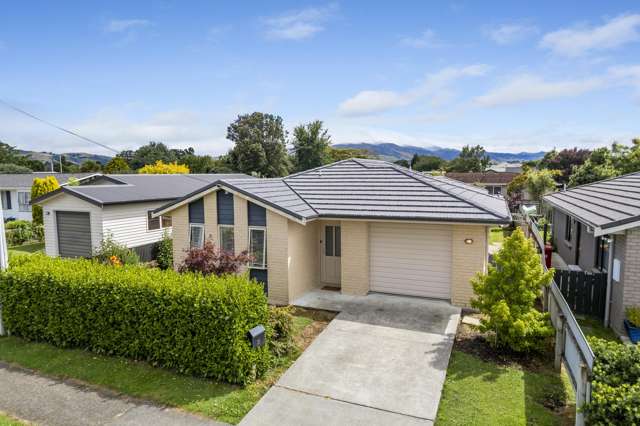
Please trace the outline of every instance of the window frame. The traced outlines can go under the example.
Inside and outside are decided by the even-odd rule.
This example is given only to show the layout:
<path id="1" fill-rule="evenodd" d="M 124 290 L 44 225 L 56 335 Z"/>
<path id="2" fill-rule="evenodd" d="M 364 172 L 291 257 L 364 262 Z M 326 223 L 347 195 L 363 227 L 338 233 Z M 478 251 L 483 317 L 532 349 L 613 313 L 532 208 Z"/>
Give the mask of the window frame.
<path id="1" fill-rule="evenodd" d="M 218 227 L 218 245 L 221 250 L 230 251 L 225 249 L 224 250 L 224 245 L 222 239 L 222 228 L 231 228 L 233 241 L 233 246 L 232 250 L 230 250 L 231 253 L 235 253 L 235 232 L 234 225 L 226 224 L 219 224 Z"/>
<path id="2" fill-rule="evenodd" d="M 202 248 L 204 245 L 204 232 L 205 232 L 204 228 L 204 224 L 200 223 L 190 223 L 189 226 L 189 247 L 192 248 Z M 200 228 L 201 230 L 200 236 L 201 236 L 200 240 L 196 245 L 192 240 L 192 229 L 195 228 Z"/>
<path id="3" fill-rule="evenodd" d="M 21 212 L 31 212 L 32 210 L 30 202 L 31 202 L 31 193 L 28 191 L 17 191 L 18 211 Z M 20 195 L 22 194 L 26 194 L 26 197 L 28 201 L 25 205 L 20 202 Z M 27 206 L 25 207 L 23 209 L 23 206 Z"/>
<path id="4" fill-rule="evenodd" d="M 156 231 L 162 229 L 162 221 L 160 217 L 152 217 L 153 210 L 148 210 L 147 213 L 147 231 Z M 152 228 L 151 225 L 151 221 L 155 221 L 153 220 L 157 220 L 158 226 L 157 228 Z"/>
<path id="5" fill-rule="evenodd" d="M 565 242 L 570 243 L 572 242 L 574 220 L 571 216 L 567 215 L 565 217 L 565 227 L 564 238 Z"/>
<path id="6" fill-rule="evenodd" d="M 160 217 L 161 221 L 161 229 L 172 227 L 172 216 L 166 216 L 164 215 Z M 167 222 L 168 222 L 168 224 L 164 223 Z"/>
<path id="7" fill-rule="evenodd" d="M 253 259 L 249 266 L 249 267 L 255 269 L 267 269 L 267 230 L 266 226 L 248 226 L 248 243 L 249 255 L 251 256 L 253 255 L 252 244 L 252 239 L 251 237 L 252 231 L 263 231 L 263 248 L 262 252 L 263 262 L 262 264 L 257 264 Z"/>

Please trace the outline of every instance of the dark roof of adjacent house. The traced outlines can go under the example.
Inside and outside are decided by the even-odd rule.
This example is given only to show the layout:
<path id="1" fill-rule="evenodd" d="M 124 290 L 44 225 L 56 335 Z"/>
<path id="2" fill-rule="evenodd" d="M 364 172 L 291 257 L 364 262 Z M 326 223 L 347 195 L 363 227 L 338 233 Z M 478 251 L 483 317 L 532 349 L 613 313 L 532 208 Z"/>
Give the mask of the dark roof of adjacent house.
<path id="1" fill-rule="evenodd" d="M 640 171 L 631 174 L 579 186 L 563 191 L 553 193 L 545 196 L 544 201 L 586 224 L 604 230 L 625 225 L 640 226 Z"/>
<path id="2" fill-rule="evenodd" d="M 490 195 L 482 189 L 440 176 L 427 176 L 387 162 L 375 160 L 349 159 L 281 178 L 269 179 L 222 179 L 185 196 L 156 210 L 156 213 L 165 212 L 180 204 L 190 201 L 203 192 L 219 187 L 238 192 L 301 220 L 319 218 L 391 219 L 491 223 L 507 223 L 512 220 L 504 198 Z"/>
<path id="3" fill-rule="evenodd" d="M 243 174 L 180 174 L 168 175 L 121 174 L 119 175 L 96 175 L 92 182 L 75 186 L 65 186 L 42 196 L 32 201 L 32 203 L 40 203 L 61 193 L 66 193 L 100 206 L 112 204 L 119 204 L 156 201 L 167 201 L 182 197 L 185 193 L 189 193 L 210 183 L 223 179 L 245 178 L 250 179 L 255 179 Z"/>
<path id="4" fill-rule="evenodd" d="M 29 188 L 32 186 L 34 178 L 43 178 L 49 176 L 54 176 L 60 184 L 65 183 L 72 177 L 80 179 L 94 174 L 96 173 L 62 173 L 40 172 L 35 172 L 33 173 L 9 174 L 0 174 L 0 189 L 11 188 Z"/>
<path id="5" fill-rule="evenodd" d="M 465 173 L 453 172 L 446 173 L 446 177 L 470 184 L 480 183 L 485 184 L 507 185 L 520 173 L 510 172 L 495 172 L 491 171 L 489 172 L 469 172 Z"/>

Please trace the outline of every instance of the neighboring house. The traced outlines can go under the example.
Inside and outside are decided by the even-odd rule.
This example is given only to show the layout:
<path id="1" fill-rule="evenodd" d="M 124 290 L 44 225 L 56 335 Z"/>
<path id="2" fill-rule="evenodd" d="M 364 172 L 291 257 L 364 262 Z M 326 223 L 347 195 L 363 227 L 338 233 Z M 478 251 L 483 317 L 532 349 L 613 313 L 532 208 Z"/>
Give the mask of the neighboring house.
<path id="1" fill-rule="evenodd" d="M 557 252 L 568 265 L 578 265 L 582 270 L 606 272 L 608 276 L 608 297 L 611 305 L 604 311 L 610 315 L 605 320 L 618 332 L 623 332 L 624 307 L 634 305 L 640 305 L 640 171 L 623 176 L 580 186 L 545 196 L 543 200 L 553 208 L 553 241 Z"/>
<path id="2" fill-rule="evenodd" d="M 361 159 L 350 159 L 285 177 L 268 179 L 219 179 L 156 210 L 154 216 L 170 215 L 173 224 L 174 261 L 178 266 L 189 246 L 201 246 L 206 239 L 236 253 L 247 249 L 254 260 L 249 269 L 251 275 L 264 284 L 271 304 L 289 304 L 306 292 L 316 288 L 335 287 L 345 294 L 364 295 L 371 291 L 442 299 L 466 306 L 473 294 L 469 280 L 477 273 L 486 270 L 488 254 L 488 231 L 491 226 L 510 223 L 511 217 L 504 199 L 488 194 L 482 189 L 440 176 L 427 176 L 387 162 Z"/>
<path id="3" fill-rule="evenodd" d="M 218 175 L 213 174 L 163 175 L 127 174 L 119 175 L 105 175 L 95 174 L 90 179 L 85 178 L 79 186 L 64 186 L 32 201 L 43 207 L 45 235 L 45 252 L 50 256 L 73 257 L 90 257 L 106 236 L 110 236 L 117 242 L 133 249 L 145 260 L 152 259 L 154 246 L 162 237 L 165 232 L 171 232 L 171 217 L 151 217 L 151 211 L 162 205 L 202 186 L 222 178 L 247 177 L 239 174 Z"/>
<path id="4" fill-rule="evenodd" d="M 446 177 L 460 181 L 469 184 L 485 188 L 490 194 L 506 197 L 507 193 L 507 187 L 512 180 L 521 173 L 515 172 L 502 172 L 488 171 L 486 172 L 472 172 L 460 173 L 452 172 L 446 173 Z"/>
<path id="5" fill-rule="evenodd" d="M 66 183 L 70 177 L 82 178 L 94 173 L 63 173 L 41 172 L 33 172 L 35 173 L 17 174 L 0 174 L 0 196 L 2 204 L 4 220 L 32 220 L 31 205 L 31 189 L 34 178 L 42 178 L 48 176 L 54 176 L 60 184 Z"/>
<path id="6" fill-rule="evenodd" d="M 501 172 L 518 173 L 516 174 L 522 173 L 523 169 L 522 167 L 522 163 L 516 162 L 501 162 L 503 163 L 498 163 L 490 165 L 487 170 L 490 171 Z"/>

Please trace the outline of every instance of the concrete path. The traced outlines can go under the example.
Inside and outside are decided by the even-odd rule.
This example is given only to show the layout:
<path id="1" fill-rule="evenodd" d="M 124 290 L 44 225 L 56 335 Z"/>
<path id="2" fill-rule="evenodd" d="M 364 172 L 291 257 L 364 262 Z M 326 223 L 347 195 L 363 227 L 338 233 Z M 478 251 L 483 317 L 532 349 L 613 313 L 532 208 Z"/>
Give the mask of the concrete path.
<path id="1" fill-rule="evenodd" d="M 459 318 L 460 310 L 447 303 L 416 298 L 376 294 L 365 296 L 344 296 L 339 293 L 319 290 L 307 294 L 294 303 L 298 306 L 342 311 L 268 392 L 242 421 L 240 425 L 367 425 L 431 425 L 435 421 L 443 383 Z"/>
<path id="2" fill-rule="evenodd" d="M 172 409 L 103 393 L 92 389 L 58 380 L 40 376 L 26 370 L 18 369 L 0 362 L 0 410 L 19 418 L 36 424 L 58 426 L 113 425 L 142 425 L 167 426 L 174 425 L 197 426 L 220 426 L 224 424 Z"/>

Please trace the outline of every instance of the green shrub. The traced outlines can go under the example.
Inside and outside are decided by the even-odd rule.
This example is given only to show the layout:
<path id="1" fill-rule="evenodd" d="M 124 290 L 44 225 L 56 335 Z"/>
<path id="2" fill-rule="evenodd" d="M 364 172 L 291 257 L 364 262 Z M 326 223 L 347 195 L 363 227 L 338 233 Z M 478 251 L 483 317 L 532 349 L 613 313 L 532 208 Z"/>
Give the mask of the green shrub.
<path id="1" fill-rule="evenodd" d="M 164 271 L 136 266 L 116 268 L 87 259 L 62 259 L 37 254 L 29 256 L 14 256 L 9 269 L 0 276 L 0 297 L 5 325 L 12 334 L 31 340 L 45 341 L 61 347 L 79 347 L 100 353 L 124 356 L 149 362 L 155 365 L 176 369 L 181 372 L 236 383 L 246 383 L 263 374 L 270 365 L 271 357 L 267 346 L 254 350 L 246 338 L 247 331 L 258 324 L 267 325 L 268 315 L 267 300 L 261 287 L 243 276 L 231 275 L 220 277 L 189 273 L 180 274 L 172 270 Z"/>
<path id="2" fill-rule="evenodd" d="M 269 317 L 268 326 L 270 338 L 269 341 L 269 348 L 272 354 L 279 357 L 290 354 L 295 347 L 293 337 L 293 316 L 290 307 L 281 307 L 269 306 Z"/>
<path id="3" fill-rule="evenodd" d="M 628 345 L 596 338 L 589 338 L 589 343 L 593 350 L 596 357 L 591 379 L 592 390 L 590 402 L 584 408 L 589 424 L 596 425 L 629 425 L 640 424 L 640 352 L 636 346 Z"/>
<path id="4" fill-rule="evenodd" d="M 479 329 L 484 332 L 492 333 L 494 337 L 493 342 L 497 347 L 507 347 L 516 352 L 542 351 L 547 340 L 553 333 L 548 313 L 543 313 L 535 309 L 536 300 L 541 296 L 543 287 L 549 285 L 553 278 L 553 270 L 545 272 L 543 268 L 538 254 L 531 240 L 526 238 L 518 227 L 504 242 L 500 251 L 495 254 L 494 259 L 496 266 L 490 265 L 486 274 L 479 274 L 471 281 L 476 298 L 471 301 L 471 306 L 481 311 L 484 315 Z"/>
<path id="5" fill-rule="evenodd" d="M 138 254 L 133 250 L 113 240 L 112 236 L 108 235 L 103 240 L 100 246 L 95 252 L 93 257 L 100 262 L 106 264 L 137 265 L 140 261 Z M 116 263 L 113 259 L 117 259 Z"/>
<path id="6" fill-rule="evenodd" d="M 24 220 L 16 220 L 5 223 L 6 236 L 8 245 L 12 246 L 24 244 L 25 242 L 30 241 L 33 237 L 32 225 L 31 222 Z"/>
<path id="7" fill-rule="evenodd" d="M 165 232 L 162 239 L 157 246 L 157 251 L 156 260 L 159 268 L 164 270 L 173 268 L 173 243 L 171 237 Z"/>
<path id="8" fill-rule="evenodd" d="M 632 307 L 627 307 L 625 310 L 626 319 L 630 321 L 634 326 L 639 327 L 640 327 L 640 307 L 634 306 L 630 306 Z"/>

